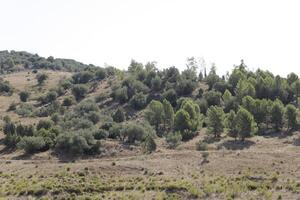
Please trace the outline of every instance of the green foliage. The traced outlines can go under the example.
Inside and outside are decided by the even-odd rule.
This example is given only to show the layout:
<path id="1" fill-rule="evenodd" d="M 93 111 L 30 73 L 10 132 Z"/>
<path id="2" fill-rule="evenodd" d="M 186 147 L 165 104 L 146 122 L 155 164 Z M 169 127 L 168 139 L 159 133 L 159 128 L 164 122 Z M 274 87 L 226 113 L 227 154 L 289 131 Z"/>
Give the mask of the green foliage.
<path id="1" fill-rule="evenodd" d="M 27 102 L 28 97 L 29 99 L 30 93 L 27 91 L 21 91 L 19 94 L 20 100 L 23 102 Z"/>
<path id="2" fill-rule="evenodd" d="M 236 114 L 232 109 L 227 115 L 226 113 L 225 124 L 225 128 L 226 126 L 228 136 L 233 137 L 236 139 L 238 135 L 237 125 L 236 118 Z"/>
<path id="3" fill-rule="evenodd" d="M 75 101 L 74 96 L 68 96 L 66 97 L 65 97 L 62 103 L 63 106 L 69 106 L 73 105 L 73 104 Z"/>
<path id="4" fill-rule="evenodd" d="M 92 133 L 95 139 L 99 140 L 101 139 L 105 139 L 109 136 L 109 132 L 107 130 L 101 129 L 97 129 L 93 131 L 92 132 Z"/>
<path id="5" fill-rule="evenodd" d="M 221 93 L 214 90 L 209 90 L 211 91 L 208 91 L 204 93 L 204 97 L 208 104 L 208 106 L 219 105 L 221 104 L 221 98 L 222 94 Z"/>
<path id="6" fill-rule="evenodd" d="M 271 122 L 273 123 L 273 127 L 277 130 L 280 130 L 282 128 L 284 121 L 284 107 L 281 101 L 277 99 L 273 102 L 273 104 L 271 110 Z"/>
<path id="7" fill-rule="evenodd" d="M 150 126 L 142 125 L 132 122 L 125 124 L 122 128 L 121 132 L 120 133 L 120 139 L 124 142 L 131 144 L 135 143 L 137 141 L 141 141 L 145 140 L 146 137 L 151 136 L 151 137 L 155 135 L 155 134 L 151 127 Z"/>
<path id="8" fill-rule="evenodd" d="M 207 151 L 208 150 L 208 146 L 207 143 L 200 140 L 200 142 L 199 140 L 196 144 L 196 150 L 201 151 Z"/>
<path id="9" fill-rule="evenodd" d="M 43 73 L 40 73 L 36 75 L 36 78 L 39 85 L 45 84 L 43 83 L 49 78 L 47 74 Z"/>
<path id="10" fill-rule="evenodd" d="M 170 102 L 165 99 L 163 101 L 164 117 L 163 115 L 164 127 L 165 130 L 167 125 L 170 128 L 172 128 L 174 124 L 174 111 L 172 106 Z"/>
<path id="11" fill-rule="evenodd" d="M 94 76 L 92 72 L 86 71 L 82 71 L 84 72 L 79 72 L 73 75 L 72 78 L 74 83 L 77 84 L 85 84 L 89 82 L 89 81 L 93 79 Z"/>
<path id="12" fill-rule="evenodd" d="M 129 103 L 130 103 L 131 107 L 137 110 L 139 110 L 145 108 L 145 107 L 147 104 L 147 96 L 142 93 L 138 93 L 134 95 L 131 99 Z"/>
<path id="13" fill-rule="evenodd" d="M 253 115 L 248 111 L 242 107 L 240 107 L 236 115 L 236 119 L 235 117 L 236 123 L 236 127 L 237 133 L 240 139 L 243 140 L 248 137 L 252 136 L 257 130 L 257 125 L 255 122 Z"/>
<path id="14" fill-rule="evenodd" d="M 84 98 L 85 97 L 87 92 L 88 92 L 88 88 L 87 86 L 82 84 L 78 84 L 78 85 L 73 86 L 72 91 L 72 93 L 77 101 L 78 101 Z"/>
<path id="15" fill-rule="evenodd" d="M 177 131 L 183 132 L 185 130 L 190 128 L 190 119 L 191 121 L 189 113 L 183 109 L 181 109 L 177 111 L 175 115 L 174 122 L 174 129 Z"/>
<path id="16" fill-rule="evenodd" d="M 127 102 L 129 98 L 128 97 L 128 90 L 126 86 L 125 87 L 119 88 L 114 91 L 112 95 L 114 100 L 117 100 L 118 102 L 123 103 Z"/>
<path id="17" fill-rule="evenodd" d="M 28 154 L 36 153 L 37 152 L 41 151 L 45 148 L 46 144 L 43 137 L 37 136 L 39 137 L 33 136 L 25 136 L 27 137 L 23 137 L 17 145 L 18 148 L 22 149 Z"/>
<path id="18" fill-rule="evenodd" d="M 172 106 L 176 106 L 177 96 L 177 94 L 175 90 L 173 89 L 169 89 L 163 93 L 163 98 L 169 101 L 172 105 Z"/>
<path id="19" fill-rule="evenodd" d="M 24 117 L 31 117 L 35 116 L 35 107 L 34 109 L 33 105 L 25 103 L 23 103 L 16 109 L 16 113 L 21 116 Z"/>
<path id="20" fill-rule="evenodd" d="M 146 153 L 151 153 L 155 151 L 157 146 L 153 138 L 154 137 L 148 136 L 145 139 L 145 140 L 142 144 L 143 151 Z"/>
<path id="21" fill-rule="evenodd" d="M 125 116 L 124 111 L 120 108 L 118 108 L 115 113 L 113 113 L 112 117 L 114 121 L 119 123 L 124 121 L 125 120 Z"/>
<path id="22" fill-rule="evenodd" d="M 249 81 L 245 80 L 240 80 L 237 84 L 237 86 L 235 92 L 238 100 L 241 101 L 243 97 L 248 96 L 255 97 L 256 91 L 254 87 Z"/>
<path id="23" fill-rule="evenodd" d="M 13 94 L 13 90 L 14 90 L 12 86 L 11 86 L 9 82 L 4 80 L 0 77 L 0 94 L 2 94 L 10 96 Z"/>
<path id="24" fill-rule="evenodd" d="M 158 76 L 157 76 L 151 80 L 151 89 L 154 91 L 159 91 L 162 87 L 162 81 L 160 77 Z"/>
<path id="25" fill-rule="evenodd" d="M 107 74 L 106 70 L 102 68 L 98 68 L 100 69 L 97 69 L 96 73 L 95 73 L 97 80 L 102 80 L 106 78 Z"/>
<path id="26" fill-rule="evenodd" d="M 223 107 L 212 106 L 208 109 L 207 114 L 207 130 L 209 134 L 213 134 L 215 137 L 219 137 L 223 131 L 224 129 L 224 112 L 222 108 Z"/>
<path id="27" fill-rule="evenodd" d="M 178 132 L 169 132 L 166 136 L 166 141 L 168 145 L 169 148 L 173 149 L 175 148 L 181 143 L 182 137 L 181 133 L 177 131 Z"/>
<path id="28" fill-rule="evenodd" d="M 151 125 L 154 125 L 157 132 L 158 132 L 160 124 L 163 122 L 164 116 L 164 111 L 163 104 L 161 102 L 154 100 L 152 100 L 148 106 L 145 112 L 145 117 Z"/>
<path id="29" fill-rule="evenodd" d="M 286 107 L 285 112 L 285 116 L 287 120 L 287 123 L 288 129 L 296 129 L 298 127 L 297 116 L 298 112 L 297 108 L 293 105 L 292 104 L 288 104 Z"/>
<path id="30" fill-rule="evenodd" d="M 97 124 L 100 120 L 100 114 L 99 113 L 95 111 L 92 111 L 86 114 L 87 119 L 91 121 L 93 124 Z"/>

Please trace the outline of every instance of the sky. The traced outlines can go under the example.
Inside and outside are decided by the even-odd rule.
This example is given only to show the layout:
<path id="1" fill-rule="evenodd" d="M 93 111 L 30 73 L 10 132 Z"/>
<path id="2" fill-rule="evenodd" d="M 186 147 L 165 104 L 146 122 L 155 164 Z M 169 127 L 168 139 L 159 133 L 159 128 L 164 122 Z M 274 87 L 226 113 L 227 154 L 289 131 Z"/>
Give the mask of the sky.
<path id="1" fill-rule="evenodd" d="M 206 62 L 208 69 L 213 62 L 219 74 L 224 74 L 229 71 L 243 59 L 246 65 L 252 70 L 260 68 L 285 76 L 290 72 L 294 72 L 300 75 L 300 11 L 300 2 L 295 0 L 159 0 L 23 0 L 0 0 L 0 50 L 22 50 L 38 54 L 45 57 L 52 56 L 60 58 L 71 58 L 89 64 L 102 66 L 106 63 L 121 69 L 126 69 L 132 59 L 145 63 L 149 61 L 157 61 L 159 69 L 174 66 L 184 70 L 187 57 L 203 58 Z"/>

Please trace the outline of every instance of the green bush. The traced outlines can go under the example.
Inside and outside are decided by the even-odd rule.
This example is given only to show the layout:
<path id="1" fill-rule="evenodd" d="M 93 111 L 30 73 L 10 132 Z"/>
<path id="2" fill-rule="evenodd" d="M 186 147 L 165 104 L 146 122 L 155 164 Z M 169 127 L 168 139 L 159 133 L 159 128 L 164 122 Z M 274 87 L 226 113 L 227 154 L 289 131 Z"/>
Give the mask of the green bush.
<path id="1" fill-rule="evenodd" d="M 94 123 L 92 124 L 97 124 L 100 120 L 100 114 L 99 113 L 95 111 L 92 111 L 90 112 L 86 115 L 88 119 L 92 122 Z"/>
<path id="2" fill-rule="evenodd" d="M 3 79 L 0 79 L 0 94 L 9 95 L 9 96 L 13 94 L 13 88 L 8 81 L 4 81 Z"/>
<path id="3" fill-rule="evenodd" d="M 96 77 L 98 80 L 102 80 L 106 78 L 107 74 L 105 69 L 101 68 L 99 68 L 98 70 L 97 68 L 96 74 L 95 72 Z"/>
<path id="4" fill-rule="evenodd" d="M 136 94 L 131 98 L 130 103 L 131 107 L 137 110 L 139 110 L 145 108 L 145 107 L 147 104 L 147 96 L 142 93 L 138 93 Z"/>
<path id="5" fill-rule="evenodd" d="M 98 140 L 102 139 L 106 139 L 109 135 L 109 132 L 107 130 L 101 129 L 97 129 L 93 131 L 92 131 L 94 138 Z"/>
<path id="6" fill-rule="evenodd" d="M 10 107 L 6 110 L 9 112 L 10 111 L 15 111 L 17 108 L 17 104 L 13 101 L 9 106 Z"/>
<path id="7" fill-rule="evenodd" d="M 119 88 L 115 90 L 112 94 L 113 99 L 121 103 L 124 103 L 128 101 L 128 90 L 126 86 L 125 87 Z"/>
<path id="8" fill-rule="evenodd" d="M 166 137 L 166 141 L 168 145 L 169 148 L 173 149 L 177 147 L 181 142 L 182 138 L 182 136 L 180 132 L 171 132 L 167 134 Z"/>
<path id="9" fill-rule="evenodd" d="M 86 96 L 86 94 L 88 91 L 88 87 L 86 85 L 81 84 L 73 86 L 72 91 L 72 93 L 77 101 L 81 100 L 82 99 Z"/>
<path id="10" fill-rule="evenodd" d="M 37 125 L 37 130 L 39 130 L 43 128 L 47 130 L 51 128 L 53 124 L 54 123 L 50 120 L 40 120 Z"/>
<path id="11" fill-rule="evenodd" d="M 207 151 L 208 147 L 207 148 L 207 143 L 200 140 L 200 142 L 199 140 L 196 144 L 196 150 L 201 151 Z"/>
<path id="12" fill-rule="evenodd" d="M 108 133 L 108 138 L 115 139 L 120 138 L 121 132 L 123 128 L 123 125 L 118 123 L 118 124 L 116 123 L 114 124 L 109 128 L 108 132 L 109 134 Z"/>
<path id="13" fill-rule="evenodd" d="M 146 124 L 142 125 L 138 124 L 134 122 L 130 122 L 130 123 L 124 125 L 120 133 L 120 139 L 125 142 L 132 144 L 136 142 L 134 141 L 142 141 L 148 136 L 153 136 L 155 135 L 153 130 L 151 126 L 147 126 Z"/>
<path id="14" fill-rule="evenodd" d="M 31 94 L 27 91 L 23 91 L 19 93 L 20 100 L 23 102 L 27 102 L 28 99 L 30 95 Z"/>
<path id="15" fill-rule="evenodd" d="M 36 75 L 36 79 L 37 79 L 39 85 L 45 84 L 43 83 L 48 79 L 48 75 L 44 73 L 40 73 Z"/>
<path id="16" fill-rule="evenodd" d="M 21 137 L 15 134 L 7 134 L 4 139 L 3 141 L 6 146 L 10 148 L 12 148 L 16 147 L 19 142 L 21 138 Z"/>
<path id="17" fill-rule="evenodd" d="M 115 113 L 113 113 L 112 117 L 114 121 L 119 123 L 124 121 L 125 119 L 125 115 L 123 110 L 119 108 L 118 108 Z"/>
<path id="18" fill-rule="evenodd" d="M 94 76 L 93 73 L 86 71 L 82 71 L 84 72 L 79 72 L 73 75 L 72 78 L 74 83 L 77 84 L 83 84 L 87 83 L 91 80 L 92 80 Z"/>
<path id="19" fill-rule="evenodd" d="M 79 117 L 89 113 L 92 112 L 98 112 L 99 110 L 99 109 L 96 103 L 93 101 L 89 99 L 85 100 L 79 103 L 74 109 L 75 112 Z"/>
<path id="20" fill-rule="evenodd" d="M 65 106 L 69 106 L 74 105 L 72 104 L 76 101 L 75 100 L 73 96 L 68 96 L 64 98 L 62 105 Z"/>
<path id="21" fill-rule="evenodd" d="M 150 153 L 156 150 L 157 145 L 156 144 L 154 140 L 151 136 L 147 136 L 145 140 L 142 145 L 143 151 L 146 153 Z"/>
<path id="22" fill-rule="evenodd" d="M 34 117 L 35 115 L 35 108 L 32 106 L 34 105 L 23 103 L 16 109 L 16 113 L 19 115 L 23 117 Z"/>
<path id="23" fill-rule="evenodd" d="M 41 151 L 44 149 L 46 144 L 43 137 L 27 136 L 29 137 L 25 136 L 27 137 L 23 137 L 17 145 L 18 148 L 23 149 L 26 153 L 30 154 Z"/>

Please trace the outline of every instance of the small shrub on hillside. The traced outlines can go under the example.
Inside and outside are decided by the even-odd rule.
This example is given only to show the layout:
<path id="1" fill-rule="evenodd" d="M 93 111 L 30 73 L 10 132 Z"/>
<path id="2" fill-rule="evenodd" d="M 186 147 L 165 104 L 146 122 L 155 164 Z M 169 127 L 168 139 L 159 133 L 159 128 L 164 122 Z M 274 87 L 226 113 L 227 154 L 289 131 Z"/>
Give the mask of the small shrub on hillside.
<path id="1" fill-rule="evenodd" d="M 155 151 L 157 146 L 153 138 L 154 137 L 149 136 L 148 135 L 142 145 L 143 151 L 146 153 L 150 153 Z"/>
<path id="2" fill-rule="evenodd" d="M 101 68 L 97 69 L 97 70 L 95 74 L 97 79 L 98 80 L 102 80 L 106 78 L 107 74 L 105 69 Z"/>
<path id="3" fill-rule="evenodd" d="M 119 123 L 124 121 L 125 119 L 125 115 L 123 110 L 119 108 L 118 108 L 116 112 L 114 113 L 113 113 L 112 117 L 114 121 L 114 122 L 118 122 Z"/>
<path id="4" fill-rule="evenodd" d="M 79 72 L 73 75 L 72 78 L 74 83 L 77 84 L 83 84 L 87 83 L 91 80 L 92 80 L 94 76 L 93 73 L 86 71 L 82 71 L 84 72 Z"/>
<path id="5" fill-rule="evenodd" d="M 13 101 L 9 106 L 10 107 L 6 110 L 9 112 L 10 111 L 15 111 L 17 107 L 17 104 Z"/>
<path id="6" fill-rule="evenodd" d="M 196 150 L 201 151 L 206 151 L 208 149 L 207 144 L 207 143 L 200 140 L 200 142 L 199 140 L 196 144 Z"/>
<path id="7" fill-rule="evenodd" d="M 99 110 L 99 109 L 96 103 L 93 101 L 89 99 L 87 100 L 85 100 L 79 103 L 74 109 L 75 113 L 79 116 L 82 116 L 91 112 L 98 112 Z"/>
<path id="8" fill-rule="evenodd" d="M 7 134 L 4 139 L 3 141 L 6 146 L 10 148 L 12 148 L 16 147 L 19 142 L 21 138 L 21 137 L 15 134 Z"/>
<path id="9" fill-rule="evenodd" d="M 118 124 L 117 123 L 113 124 L 109 129 L 108 131 L 109 135 L 108 133 L 108 138 L 115 139 L 120 138 L 121 132 L 123 128 L 123 125 L 122 124 Z"/>
<path id="10" fill-rule="evenodd" d="M 95 97 L 95 102 L 99 103 L 100 102 L 106 100 L 108 97 L 109 99 L 109 94 L 107 93 L 101 93 Z"/>
<path id="11" fill-rule="evenodd" d="M 37 125 L 37 130 L 39 130 L 43 128 L 47 130 L 51 128 L 53 124 L 53 122 L 49 120 L 40 120 Z"/>
<path id="12" fill-rule="evenodd" d="M 139 110 L 145 108 L 145 107 L 147 104 L 147 96 L 142 93 L 138 93 L 136 94 L 131 98 L 130 103 L 131 107 L 137 110 Z"/>
<path id="13" fill-rule="evenodd" d="M 46 145 L 43 137 L 40 137 L 30 136 L 28 137 L 23 137 L 17 145 L 18 148 L 23 149 L 26 153 L 30 154 L 41 151 L 45 148 L 45 144 Z"/>
<path id="14" fill-rule="evenodd" d="M 182 138 L 182 136 L 180 132 L 171 132 L 167 134 L 166 137 L 166 141 L 168 145 L 169 148 L 173 149 L 177 147 L 181 142 Z"/>
<path id="15" fill-rule="evenodd" d="M 126 86 L 125 87 L 119 88 L 115 90 L 112 94 L 113 99 L 121 103 L 124 103 L 128 101 L 128 95 L 127 90 L 128 90 Z"/>
<path id="16" fill-rule="evenodd" d="M 45 84 L 43 83 L 48 79 L 48 75 L 44 73 L 40 73 L 36 75 L 36 79 L 37 79 L 39 85 Z"/>
<path id="17" fill-rule="evenodd" d="M 16 127 L 16 134 L 23 137 L 24 136 L 33 136 L 35 131 L 34 126 L 32 125 L 26 125 L 18 124 Z"/>
<path id="18" fill-rule="evenodd" d="M 133 122 L 132 122 L 123 126 L 123 127 L 120 133 L 120 137 L 122 141 L 132 144 L 133 143 L 135 143 L 135 141 L 142 141 L 148 134 L 144 126 L 137 124 Z"/>
<path id="19" fill-rule="evenodd" d="M 94 138 L 98 140 L 107 138 L 109 136 L 109 132 L 107 130 L 101 129 L 97 129 L 93 131 L 92 131 Z"/>
<path id="20" fill-rule="evenodd" d="M 62 105 L 65 106 L 69 106 L 74 105 L 72 104 L 76 101 L 75 100 L 73 96 L 68 96 L 64 98 Z"/>
<path id="21" fill-rule="evenodd" d="M 13 88 L 8 81 L 4 81 L 3 79 L 0 79 L 0 94 L 9 95 L 9 96 L 13 94 Z"/>
<path id="22" fill-rule="evenodd" d="M 92 124 L 97 124 L 100 120 L 100 114 L 99 113 L 95 111 L 92 111 L 90 112 L 86 115 L 88 119 L 92 122 L 94 123 Z"/>
<path id="23" fill-rule="evenodd" d="M 20 100 L 23 102 L 27 102 L 28 99 L 30 95 L 31 94 L 27 91 L 23 91 L 19 93 Z"/>
<path id="24" fill-rule="evenodd" d="M 23 117 L 34 117 L 35 113 L 34 114 L 35 110 L 34 106 L 30 104 L 23 103 L 16 109 L 16 113 L 19 115 Z"/>
<path id="25" fill-rule="evenodd" d="M 78 84 L 80 85 L 75 85 L 72 89 L 72 93 L 77 101 L 81 100 L 82 99 L 86 96 L 87 91 L 88 93 L 88 87 L 86 85 Z"/>
<path id="26" fill-rule="evenodd" d="M 42 137 L 44 139 L 45 145 L 44 150 L 47 150 L 53 147 L 54 147 L 56 140 L 56 138 L 58 134 L 57 130 L 53 129 L 45 130 L 47 129 L 41 128 L 43 129 L 39 129 L 35 134 L 35 136 Z"/>
<path id="27" fill-rule="evenodd" d="M 59 114 L 57 113 L 55 113 L 51 115 L 51 119 L 56 125 L 61 119 L 61 118 Z"/>

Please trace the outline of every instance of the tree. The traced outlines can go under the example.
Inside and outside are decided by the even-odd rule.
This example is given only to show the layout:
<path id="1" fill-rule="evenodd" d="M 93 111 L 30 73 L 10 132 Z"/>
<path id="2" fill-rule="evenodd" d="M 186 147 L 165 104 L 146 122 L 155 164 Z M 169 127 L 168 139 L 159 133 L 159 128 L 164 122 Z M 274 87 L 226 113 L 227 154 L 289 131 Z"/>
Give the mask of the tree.
<path id="1" fill-rule="evenodd" d="M 23 102 L 27 102 L 28 97 L 29 99 L 30 93 L 27 91 L 23 91 L 19 93 L 20 100 Z"/>
<path id="2" fill-rule="evenodd" d="M 289 103 L 286 107 L 285 116 L 287 120 L 288 131 L 290 128 L 291 130 L 296 129 L 298 125 L 297 118 L 297 109 L 294 105 L 290 104 Z"/>
<path id="3" fill-rule="evenodd" d="M 162 103 L 158 101 L 154 100 L 152 100 L 149 104 L 145 113 L 145 117 L 148 121 L 150 124 L 155 126 L 156 132 L 160 131 L 159 130 L 159 127 L 162 122 L 163 122 L 164 114 L 164 109 Z"/>
<path id="4" fill-rule="evenodd" d="M 279 130 L 281 129 L 283 125 L 284 113 L 284 107 L 281 101 L 277 99 L 273 102 L 273 104 L 271 110 L 271 122 L 273 123 L 273 127 L 277 130 Z"/>
<path id="5" fill-rule="evenodd" d="M 244 108 L 242 107 L 240 107 L 235 119 L 236 121 L 236 125 L 237 133 L 239 137 L 242 141 L 247 137 L 249 137 L 253 135 L 256 132 L 257 126 L 255 122 L 252 114 Z"/>
<path id="6" fill-rule="evenodd" d="M 300 80 L 298 80 L 294 82 L 291 86 L 293 91 L 295 95 L 295 98 L 297 101 L 299 96 L 300 98 Z M 298 104 L 300 103 L 298 102 L 297 102 Z"/>
<path id="7" fill-rule="evenodd" d="M 222 94 L 221 93 L 214 90 L 209 90 L 211 91 L 208 91 L 204 93 L 204 97 L 206 100 L 208 104 L 208 106 L 219 105 L 221 104 L 221 98 Z"/>
<path id="8" fill-rule="evenodd" d="M 177 96 L 177 94 L 175 90 L 173 89 L 169 89 L 163 93 L 163 98 L 164 98 L 169 101 L 172 105 L 172 106 L 176 106 Z"/>
<path id="9" fill-rule="evenodd" d="M 142 145 L 143 149 L 145 153 L 151 153 L 156 150 L 157 145 L 156 144 L 153 138 L 154 137 L 149 136 L 148 135 Z"/>
<path id="10" fill-rule="evenodd" d="M 106 78 L 107 74 L 105 69 L 101 68 L 97 69 L 97 70 L 95 74 L 97 79 L 100 80 L 104 80 L 102 79 Z"/>
<path id="11" fill-rule="evenodd" d="M 224 129 L 224 112 L 222 108 L 223 107 L 214 106 L 212 106 L 208 109 L 207 114 L 207 124 L 208 129 L 207 129 L 209 134 L 213 134 L 215 138 L 220 136 Z"/>
<path id="12" fill-rule="evenodd" d="M 228 136 L 233 137 L 234 137 L 236 141 L 236 139 L 238 135 L 238 132 L 236 126 L 236 113 L 232 110 L 226 115 L 225 122 L 225 128 L 226 126 Z"/>
<path id="13" fill-rule="evenodd" d="M 74 85 L 74 87 L 72 89 L 72 93 L 77 101 L 78 101 L 85 97 L 86 93 L 87 93 L 88 89 L 86 85 L 78 84 L 79 85 Z"/>
<path id="14" fill-rule="evenodd" d="M 240 80 L 237 84 L 237 86 L 235 92 L 237 97 L 240 103 L 242 99 L 242 98 L 246 96 L 256 97 L 255 96 L 256 92 L 254 87 L 251 83 L 246 80 Z"/>
<path id="15" fill-rule="evenodd" d="M 36 75 L 36 79 L 37 79 L 39 85 L 45 84 L 43 83 L 48 79 L 48 75 L 44 73 L 40 73 Z"/>
<path id="16" fill-rule="evenodd" d="M 175 115 L 174 122 L 174 127 L 175 131 L 177 131 L 184 132 L 182 131 L 186 130 L 190 128 L 190 116 L 188 112 L 183 109 L 181 109 L 177 111 Z"/>
<path id="17" fill-rule="evenodd" d="M 157 76 L 151 80 L 151 89 L 155 91 L 159 91 L 161 89 L 162 85 L 162 81 L 160 77 L 158 76 Z"/>
<path id="18" fill-rule="evenodd" d="M 124 121 L 125 120 L 125 116 L 124 111 L 120 108 L 118 108 L 116 112 L 112 115 L 112 117 L 114 121 L 119 123 Z"/>
<path id="19" fill-rule="evenodd" d="M 147 96 L 140 92 L 140 93 L 135 94 L 131 99 L 129 103 L 130 103 L 131 107 L 137 110 L 139 110 L 145 108 L 145 107 L 147 103 Z"/>
<path id="20" fill-rule="evenodd" d="M 164 127 L 166 130 L 166 125 L 170 128 L 172 128 L 174 123 L 174 111 L 172 106 L 170 102 L 165 99 L 163 101 L 164 117 Z"/>

